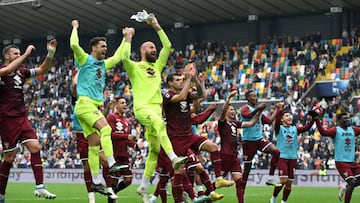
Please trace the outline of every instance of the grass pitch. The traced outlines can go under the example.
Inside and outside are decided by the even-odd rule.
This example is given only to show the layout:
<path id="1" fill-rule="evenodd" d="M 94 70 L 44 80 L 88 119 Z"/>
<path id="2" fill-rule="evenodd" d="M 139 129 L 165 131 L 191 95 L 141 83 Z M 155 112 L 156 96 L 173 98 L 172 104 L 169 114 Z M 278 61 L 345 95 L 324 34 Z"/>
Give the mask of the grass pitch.
<path id="1" fill-rule="evenodd" d="M 35 203 L 39 202 L 64 203 L 87 203 L 88 201 L 85 185 L 83 184 L 66 184 L 62 183 L 56 184 L 46 184 L 49 190 L 57 195 L 56 200 L 47 200 L 33 196 L 33 192 L 35 187 L 34 184 L 28 183 L 9 183 L 7 189 L 6 198 L 6 202 L 11 203 Z M 289 198 L 287 202 L 292 203 L 339 203 L 338 196 L 338 188 L 336 187 L 323 188 L 313 187 L 293 187 Z M 246 203 L 268 203 L 273 191 L 273 187 L 252 187 L 250 186 L 246 188 Z M 135 191 L 138 185 L 132 185 L 118 193 L 119 197 L 118 203 L 141 203 L 141 200 Z M 234 186 L 229 188 L 221 188 L 216 191 L 225 195 L 224 199 L 217 202 L 230 203 L 236 203 L 237 200 Z M 351 202 L 355 203 L 360 202 L 360 189 L 356 188 L 353 193 L 352 200 Z M 107 202 L 107 197 L 96 194 L 97 202 Z M 173 202 L 172 196 L 168 196 L 168 201 L 169 203 Z M 278 203 L 281 201 L 282 191 L 277 200 Z M 150 191 L 153 192 L 156 186 L 150 186 Z M 157 203 L 161 202 L 159 197 Z"/>

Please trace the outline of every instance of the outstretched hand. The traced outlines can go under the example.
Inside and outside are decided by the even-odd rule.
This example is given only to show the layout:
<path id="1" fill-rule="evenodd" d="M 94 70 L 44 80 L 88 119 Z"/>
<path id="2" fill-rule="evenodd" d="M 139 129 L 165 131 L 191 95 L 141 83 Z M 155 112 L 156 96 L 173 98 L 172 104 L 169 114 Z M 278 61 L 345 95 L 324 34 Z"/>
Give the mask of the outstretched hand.
<path id="1" fill-rule="evenodd" d="M 237 94 L 237 90 L 232 90 L 234 91 L 231 91 L 228 97 L 229 97 L 229 99 L 233 97 Z"/>
<path id="2" fill-rule="evenodd" d="M 79 26 L 79 21 L 75 19 L 73 20 L 72 20 L 71 24 L 73 28 L 78 28 Z"/>
<path id="3" fill-rule="evenodd" d="M 319 112 L 318 114 L 315 110 L 311 110 L 308 112 L 308 116 L 309 114 L 314 120 L 319 118 L 320 117 Z"/>
<path id="4" fill-rule="evenodd" d="M 25 52 L 24 55 L 29 56 L 31 55 L 32 51 L 36 49 L 34 45 L 28 45 L 28 47 L 27 47 Z"/>
<path id="5" fill-rule="evenodd" d="M 152 25 L 158 25 L 159 24 L 157 18 L 154 16 L 150 17 L 147 21 L 146 20 L 147 24 L 154 26 Z"/>
<path id="6" fill-rule="evenodd" d="M 124 28 L 123 28 L 122 32 L 124 36 L 128 36 L 131 37 L 135 35 L 135 29 L 131 27 L 126 27 Z"/>
<path id="7" fill-rule="evenodd" d="M 49 46 L 54 47 L 56 48 L 57 46 L 57 40 L 56 39 L 52 39 L 49 43 Z"/>
<path id="8" fill-rule="evenodd" d="M 262 103 L 258 105 L 258 109 L 261 111 L 263 111 L 266 107 L 267 105 L 264 103 Z"/>
<path id="9" fill-rule="evenodd" d="M 57 44 L 57 40 L 56 39 L 52 39 L 48 44 L 47 48 L 48 52 L 48 55 L 47 56 L 51 58 L 53 58 L 56 51 Z"/>
<path id="10" fill-rule="evenodd" d="M 189 69 L 187 70 L 190 72 L 191 76 L 195 78 L 197 74 L 196 65 L 197 64 L 191 63 L 187 64 L 185 67 L 185 69 Z"/>

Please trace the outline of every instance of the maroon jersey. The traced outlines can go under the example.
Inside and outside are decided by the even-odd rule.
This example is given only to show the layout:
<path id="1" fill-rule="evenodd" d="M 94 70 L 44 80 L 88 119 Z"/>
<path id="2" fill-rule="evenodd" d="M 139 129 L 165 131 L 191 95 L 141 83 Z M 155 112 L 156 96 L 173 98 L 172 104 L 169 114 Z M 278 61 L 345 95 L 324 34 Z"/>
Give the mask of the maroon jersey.
<path id="1" fill-rule="evenodd" d="M 35 76 L 35 69 L 19 68 L 15 72 L 5 76 L 0 77 L 0 116 L 5 117 L 11 117 L 26 116 L 27 114 L 23 96 L 23 86 L 27 78 L 32 77 L 30 76 Z M 5 67 L 4 64 L 1 68 Z"/>
<path id="2" fill-rule="evenodd" d="M 220 119 L 218 122 L 218 128 L 221 139 L 221 148 L 220 153 L 225 154 L 238 156 L 238 152 L 237 147 L 238 147 L 237 130 L 239 128 L 241 128 L 243 122 L 235 120 L 231 121 L 227 121 L 226 119 L 222 121 Z"/>
<path id="3" fill-rule="evenodd" d="M 170 101 L 172 97 L 177 94 L 168 89 L 168 92 L 163 95 L 163 107 L 166 118 L 166 120 L 167 124 L 166 124 L 168 136 L 171 138 L 174 137 L 183 136 L 191 136 L 192 134 L 192 128 L 190 105 L 190 99 L 185 100 L 178 103 L 171 103 Z"/>
<path id="4" fill-rule="evenodd" d="M 112 129 L 112 133 L 111 135 L 113 147 L 114 154 L 115 156 L 128 157 L 128 152 L 127 147 L 129 144 L 130 139 L 128 139 L 130 132 L 129 122 L 128 119 L 117 113 L 112 113 L 107 116 L 107 120 Z"/>

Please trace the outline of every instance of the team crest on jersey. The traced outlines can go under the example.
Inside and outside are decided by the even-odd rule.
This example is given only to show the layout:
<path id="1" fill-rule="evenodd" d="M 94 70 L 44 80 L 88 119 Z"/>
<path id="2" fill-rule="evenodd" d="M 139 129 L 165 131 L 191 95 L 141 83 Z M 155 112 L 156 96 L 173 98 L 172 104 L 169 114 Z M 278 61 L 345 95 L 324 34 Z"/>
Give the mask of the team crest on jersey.
<path id="1" fill-rule="evenodd" d="M 169 99 L 170 98 L 170 94 L 168 93 L 167 93 L 163 96 L 165 96 L 165 98 Z"/>
<path id="2" fill-rule="evenodd" d="M 20 76 L 16 74 L 15 74 L 13 78 L 15 84 L 14 88 L 18 89 L 22 89 L 22 81 Z"/>
<path id="3" fill-rule="evenodd" d="M 181 112 L 188 112 L 187 105 L 187 101 L 183 101 L 181 102 L 180 103 L 180 108 Z"/>
<path id="4" fill-rule="evenodd" d="M 102 73 L 101 69 L 97 69 L 96 72 L 97 79 L 101 78 Z"/>
<path id="5" fill-rule="evenodd" d="M 287 143 L 291 143 L 292 141 L 292 137 L 289 135 L 286 136 Z"/>
<path id="6" fill-rule="evenodd" d="M 154 69 L 149 67 L 149 68 L 146 69 L 146 71 L 149 77 L 155 77 L 155 70 Z"/>
<path id="7" fill-rule="evenodd" d="M 348 138 L 345 139 L 345 144 L 348 145 L 352 144 L 351 143 L 351 140 Z"/>

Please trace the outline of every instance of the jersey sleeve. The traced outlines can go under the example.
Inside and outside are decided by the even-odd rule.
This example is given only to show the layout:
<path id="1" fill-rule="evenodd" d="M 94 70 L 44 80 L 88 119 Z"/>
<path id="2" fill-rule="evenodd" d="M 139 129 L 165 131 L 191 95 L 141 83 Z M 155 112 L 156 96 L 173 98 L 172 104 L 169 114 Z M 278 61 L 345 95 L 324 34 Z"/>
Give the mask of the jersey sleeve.
<path id="1" fill-rule="evenodd" d="M 278 134 L 280 130 L 281 120 L 282 114 L 282 110 L 278 110 L 275 118 L 275 125 L 274 130 L 276 135 Z"/>
<path id="2" fill-rule="evenodd" d="M 162 29 L 157 32 L 157 33 L 161 41 L 163 47 L 162 48 L 160 52 L 158 60 L 156 62 L 156 66 L 161 72 L 163 68 L 164 68 L 167 62 L 169 55 L 171 51 L 171 46 L 172 46 L 170 41 L 167 36 L 165 32 Z"/>
<path id="3" fill-rule="evenodd" d="M 121 61 L 121 56 L 122 50 L 124 46 L 125 39 L 124 37 L 121 43 L 115 52 L 113 56 L 109 58 L 104 60 L 105 65 L 105 69 L 107 70 L 112 68 Z"/>
<path id="4" fill-rule="evenodd" d="M 122 49 L 121 47 L 120 57 L 122 62 L 123 62 L 126 73 L 127 71 L 129 75 L 131 78 L 134 74 L 132 73 L 135 71 L 133 71 L 136 66 L 136 63 L 130 59 L 131 51 L 131 43 L 127 42 L 124 39 L 122 43 L 124 43 Z"/>
<path id="5" fill-rule="evenodd" d="M 163 94 L 163 101 L 164 105 L 168 104 L 169 102 L 170 104 L 171 98 L 175 95 L 173 94 L 169 91 L 167 91 L 167 92 Z"/>
<path id="6" fill-rule="evenodd" d="M 326 136 L 334 138 L 336 135 L 336 131 L 337 133 L 336 127 L 328 128 L 330 129 L 325 129 L 320 122 L 320 119 L 316 119 L 316 121 L 317 127 L 319 131 L 322 136 Z"/>
<path id="7" fill-rule="evenodd" d="M 250 112 L 251 114 L 249 107 L 245 105 L 246 106 L 241 107 L 241 116 L 245 118 L 249 118 L 250 116 Z"/>
<path id="8" fill-rule="evenodd" d="M 73 29 L 71 34 L 70 41 L 70 46 L 74 53 L 74 57 L 77 62 L 78 60 L 79 66 L 79 68 L 86 62 L 88 55 L 80 46 L 79 44 L 78 31 L 77 29 Z"/>

